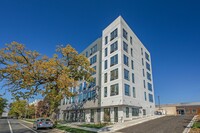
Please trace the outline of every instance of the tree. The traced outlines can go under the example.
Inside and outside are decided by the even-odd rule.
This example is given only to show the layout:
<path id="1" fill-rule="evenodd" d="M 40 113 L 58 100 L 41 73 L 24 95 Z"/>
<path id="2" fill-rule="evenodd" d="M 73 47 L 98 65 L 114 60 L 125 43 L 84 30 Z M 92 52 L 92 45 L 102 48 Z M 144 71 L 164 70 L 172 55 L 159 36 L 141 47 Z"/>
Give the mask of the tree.
<path id="1" fill-rule="evenodd" d="M 0 115 L 3 115 L 1 114 L 5 111 L 4 110 L 7 106 L 7 99 L 0 97 Z"/>
<path id="2" fill-rule="evenodd" d="M 26 110 L 27 102 L 26 100 L 18 100 L 16 101 L 12 103 L 11 102 L 10 108 L 9 115 L 18 117 L 22 118 L 20 117 L 25 117 Z"/>
<path id="3" fill-rule="evenodd" d="M 27 118 L 35 118 L 35 106 L 33 105 L 28 105 L 27 112 Z"/>
<path id="4" fill-rule="evenodd" d="M 37 52 L 26 49 L 24 45 L 16 42 L 12 42 L 11 44 L 6 44 L 5 48 L 0 49 L 0 81 L 3 81 L 4 85 L 3 87 L 7 87 L 8 89 L 13 95 L 18 100 L 21 96 L 25 99 L 30 97 L 39 93 L 47 97 L 51 100 L 51 113 L 56 112 L 58 106 L 62 98 L 65 96 L 69 97 L 75 95 L 70 92 L 68 88 L 76 86 L 78 81 L 84 78 L 87 82 L 91 82 L 93 79 L 90 74 L 95 70 L 92 68 L 90 68 L 90 64 L 87 58 L 83 55 L 78 54 L 76 50 L 69 45 L 65 47 L 58 47 L 56 50 L 57 54 L 50 58 L 44 55 L 43 56 Z"/>

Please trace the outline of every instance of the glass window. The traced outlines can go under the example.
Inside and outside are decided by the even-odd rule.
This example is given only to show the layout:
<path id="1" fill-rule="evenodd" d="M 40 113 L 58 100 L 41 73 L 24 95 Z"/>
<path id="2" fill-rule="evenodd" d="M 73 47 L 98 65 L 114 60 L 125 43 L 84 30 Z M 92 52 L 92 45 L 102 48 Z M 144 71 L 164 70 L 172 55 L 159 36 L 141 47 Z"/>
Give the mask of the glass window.
<path id="1" fill-rule="evenodd" d="M 112 69 L 110 77 L 110 81 L 117 79 L 118 79 L 118 68 L 113 70 Z"/>
<path id="2" fill-rule="evenodd" d="M 108 36 L 106 36 L 105 39 L 105 46 L 108 42 Z"/>
<path id="3" fill-rule="evenodd" d="M 132 73 L 132 83 L 135 83 L 134 73 Z"/>
<path id="4" fill-rule="evenodd" d="M 134 88 L 133 86 L 133 97 L 136 98 L 135 86 Z"/>
<path id="5" fill-rule="evenodd" d="M 130 43 L 133 44 L 131 35 L 130 38 Z"/>
<path id="6" fill-rule="evenodd" d="M 104 97 L 107 97 L 107 87 L 104 87 Z"/>
<path id="7" fill-rule="evenodd" d="M 150 65 L 147 61 L 146 63 L 146 68 L 150 71 L 151 70 Z"/>
<path id="8" fill-rule="evenodd" d="M 104 83 L 107 83 L 107 73 L 105 73 L 104 76 Z"/>
<path id="9" fill-rule="evenodd" d="M 94 64 L 95 62 L 96 64 L 97 59 L 97 55 L 96 55 L 90 58 L 90 65 Z"/>
<path id="10" fill-rule="evenodd" d="M 147 74 L 147 79 L 151 81 L 151 75 L 148 71 Z"/>
<path id="11" fill-rule="evenodd" d="M 91 55 L 97 52 L 97 44 L 93 46 L 90 50 L 90 55 Z"/>
<path id="12" fill-rule="evenodd" d="M 134 69 L 134 63 L 132 59 L 131 61 L 131 67 L 133 71 Z"/>
<path id="13" fill-rule="evenodd" d="M 104 67 L 105 71 L 107 68 L 107 60 L 105 60 Z"/>
<path id="14" fill-rule="evenodd" d="M 133 58 L 133 49 L 131 47 L 131 55 Z"/>
<path id="15" fill-rule="evenodd" d="M 124 70 L 124 79 L 125 79 L 129 81 L 129 71 L 125 69 Z"/>
<path id="16" fill-rule="evenodd" d="M 86 57 L 88 57 L 88 51 L 86 51 Z"/>
<path id="17" fill-rule="evenodd" d="M 91 75 L 95 75 L 96 74 L 96 66 L 93 67 L 93 68 L 95 71 L 91 73 L 93 74 Z"/>
<path id="18" fill-rule="evenodd" d="M 125 95 L 130 96 L 130 86 L 128 84 L 124 84 L 125 88 Z"/>
<path id="19" fill-rule="evenodd" d="M 146 83 L 144 79 L 143 82 L 144 88 L 146 88 Z"/>
<path id="20" fill-rule="evenodd" d="M 126 107 L 126 118 L 129 118 L 129 107 Z"/>
<path id="21" fill-rule="evenodd" d="M 110 41 L 111 41 L 118 36 L 118 29 L 116 28 L 115 30 L 110 33 Z"/>
<path id="22" fill-rule="evenodd" d="M 125 54 L 124 56 L 124 64 L 128 66 L 129 66 L 129 59 Z"/>
<path id="23" fill-rule="evenodd" d="M 148 90 L 151 91 L 152 91 L 152 84 L 148 82 Z"/>
<path id="24" fill-rule="evenodd" d="M 145 51 L 145 57 L 149 62 L 150 58 L 149 60 L 149 56 Z"/>
<path id="25" fill-rule="evenodd" d="M 139 109 L 137 108 L 132 108 L 132 116 L 139 116 Z"/>
<path id="26" fill-rule="evenodd" d="M 151 94 L 149 94 L 149 102 L 152 102 L 153 104 L 153 95 Z"/>
<path id="27" fill-rule="evenodd" d="M 118 54 L 115 55 L 110 58 L 110 67 L 115 65 L 118 64 Z"/>
<path id="28" fill-rule="evenodd" d="M 110 88 L 110 96 L 118 95 L 119 93 L 119 89 L 118 84 L 113 84 L 115 85 L 111 85 Z"/>
<path id="29" fill-rule="evenodd" d="M 110 45 L 110 53 L 114 52 L 114 51 L 118 50 L 118 42 L 117 41 L 115 42 L 114 43 Z"/>
<path id="30" fill-rule="evenodd" d="M 104 121 L 106 122 L 110 122 L 110 108 L 104 108 Z"/>
<path id="31" fill-rule="evenodd" d="M 105 58 L 107 56 L 108 52 L 107 48 L 105 48 Z"/>
<path id="32" fill-rule="evenodd" d="M 142 57 L 142 64 L 144 67 L 144 59 Z"/>
<path id="33" fill-rule="evenodd" d="M 127 52 L 128 54 L 128 44 L 123 41 L 123 50 Z"/>
<path id="34" fill-rule="evenodd" d="M 123 36 L 127 41 L 128 37 L 128 34 L 126 30 L 124 28 L 123 31 Z"/>
<path id="35" fill-rule="evenodd" d="M 143 55 L 143 48 L 141 48 L 141 55 Z"/>
<path id="36" fill-rule="evenodd" d="M 146 102 L 147 99 L 146 92 L 144 92 L 144 96 Z"/>
<path id="37" fill-rule="evenodd" d="M 143 68 L 143 77 L 145 77 L 145 73 Z"/>

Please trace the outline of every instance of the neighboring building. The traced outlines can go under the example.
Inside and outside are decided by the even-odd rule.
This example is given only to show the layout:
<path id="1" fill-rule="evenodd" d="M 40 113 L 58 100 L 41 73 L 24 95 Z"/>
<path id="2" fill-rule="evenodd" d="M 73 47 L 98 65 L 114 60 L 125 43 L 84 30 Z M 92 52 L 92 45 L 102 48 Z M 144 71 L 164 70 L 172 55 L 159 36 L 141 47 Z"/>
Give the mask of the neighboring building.
<path id="1" fill-rule="evenodd" d="M 32 102 L 28 104 L 31 105 L 37 106 L 40 101 L 42 101 L 42 99 L 36 99 Z"/>
<path id="2" fill-rule="evenodd" d="M 66 98 L 61 101 L 60 111 L 59 118 L 68 121 L 104 122 L 123 122 L 126 120 L 130 120 L 134 118 L 141 117 L 154 114 L 155 108 L 154 96 L 153 81 L 152 72 L 151 57 L 149 52 L 137 37 L 126 23 L 120 15 L 116 20 L 103 30 L 102 37 L 98 39 L 86 48 L 81 54 L 83 54 L 89 59 L 91 66 L 96 69 L 96 73 L 93 73 L 93 75 L 95 82 L 91 84 L 86 85 L 85 81 L 80 81 L 80 86 L 71 89 L 72 92 L 78 92 L 78 96 L 70 98 Z"/>
<path id="3" fill-rule="evenodd" d="M 160 105 L 160 107 L 158 106 L 156 106 L 156 110 L 162 112 L 163 114 L 170 115 L 195 115 L 200 114 L 200 102 L 195 102 L 193 103 L 184 103 L 172 104 L 168 104 Z"/>

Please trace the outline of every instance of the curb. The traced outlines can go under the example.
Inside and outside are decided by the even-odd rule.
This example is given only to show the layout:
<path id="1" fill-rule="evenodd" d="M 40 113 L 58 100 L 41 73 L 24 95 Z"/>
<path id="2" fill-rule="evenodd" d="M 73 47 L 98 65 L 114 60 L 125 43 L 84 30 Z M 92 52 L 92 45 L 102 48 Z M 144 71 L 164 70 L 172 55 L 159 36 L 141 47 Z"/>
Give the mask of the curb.
<path id="1" fill-rule="evenodd" d="M 195 115 L 193 118 L 184 130 L 183 133 L 189 133 L 193 124 L 194 124 L 195 120 L 198 115 Z"/>
<path id="2" fill-rule="evenodd" d="M 19 120 L 30 124 L 33 124 L 33 122 L 29 122 L 25 120 Z"/>

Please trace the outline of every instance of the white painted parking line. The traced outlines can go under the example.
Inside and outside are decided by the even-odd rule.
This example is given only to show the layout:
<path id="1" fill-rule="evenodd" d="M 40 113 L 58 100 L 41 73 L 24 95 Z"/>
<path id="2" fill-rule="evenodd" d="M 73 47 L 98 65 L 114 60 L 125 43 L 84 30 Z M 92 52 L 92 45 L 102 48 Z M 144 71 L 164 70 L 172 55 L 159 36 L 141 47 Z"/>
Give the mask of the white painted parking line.
<path id="1" fill-rule="evenodd" d="M 19 122 L 21 125 L 27 128 L 35 133 L 39 133 L 34 130 L 23 124 Z"/>
<path id="2" fill-rule="evenodd" d="M 9 120 L 7 120 L 9 125 L 10 132 L 13 133 L 13 131 L 10 123 Z"/>

